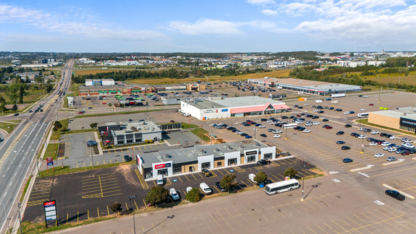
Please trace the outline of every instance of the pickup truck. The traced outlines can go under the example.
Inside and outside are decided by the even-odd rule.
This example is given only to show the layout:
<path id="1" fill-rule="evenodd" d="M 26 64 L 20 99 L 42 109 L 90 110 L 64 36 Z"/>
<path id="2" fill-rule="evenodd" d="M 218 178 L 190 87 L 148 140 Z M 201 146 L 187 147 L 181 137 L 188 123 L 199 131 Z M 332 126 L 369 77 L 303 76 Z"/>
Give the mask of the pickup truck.
<path id="1" fill-rule="evenodd" d="M 394 190 L 387 190 L 386 189 L 385 194 L 390 196 L 396 199 L 397 200 L 404 201 L 405 199 L 405 197 L 398 192 Z"/>

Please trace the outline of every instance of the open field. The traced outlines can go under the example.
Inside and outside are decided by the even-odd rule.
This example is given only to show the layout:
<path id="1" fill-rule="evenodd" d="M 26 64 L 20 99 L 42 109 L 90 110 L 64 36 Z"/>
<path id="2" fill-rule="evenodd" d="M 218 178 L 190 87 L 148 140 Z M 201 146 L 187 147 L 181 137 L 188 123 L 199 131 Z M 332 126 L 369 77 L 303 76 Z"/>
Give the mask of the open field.
<path id="1" fill-rule="evenodd" d="M 374 77 L 375 76 L 369 77 L 365 77 L 366 79 L 375 81 L 385 85 L 385 84 L 390 83 L 395 83 L 395 84 L 399 83 L 399 79 L 400 80 L 400 84 L 415 85 L 416 85 L 416 73 L 411 73 L 407 76 L 403 75 L 404 74 L 398 75 L 399 74 L 393 75 L 382 74 L 385 76 L 381 76 L 380 74 L 380 78 Z"/>
<path id="2" fill-rule="evenodd" d="M 268 72 L 256 73 L 248 74 L 237 76 L 212 76 L 208 78 L 209 83 L 210 82 L 222 81 L 231 80 L 245 80 L 251 78 L 278 77 L 276 78 L 283 77 L 288 77 L 291 70 L 287 69 L 285 70 L 279 70 Z M 130 80 L 129 83 L 146 84 L 163 84 L 172 83 L 197 82 L 198 80 L 205 81 L 207 80 L 207 78 L 196 78 L 176 79 L 166 78 L 162 78 L 160 79 L 138 79 Z"/>

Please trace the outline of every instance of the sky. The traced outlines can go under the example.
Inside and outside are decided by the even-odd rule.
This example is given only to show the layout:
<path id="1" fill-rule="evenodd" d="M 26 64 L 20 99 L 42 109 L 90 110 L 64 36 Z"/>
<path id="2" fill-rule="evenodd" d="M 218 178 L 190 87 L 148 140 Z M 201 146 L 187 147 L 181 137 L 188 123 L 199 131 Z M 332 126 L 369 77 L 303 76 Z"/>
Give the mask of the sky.
<path id="1" fill-rule="evenodd" d="M 325 52 L 382 51 L 416 51 L 416 0 L 239 0 L 212 0 L 208 1 L 194 0 L 165 1 L 125 0 L 110 1 L 106 0 L 74 0 L 70 1 L 54 0 L 2 0 L 0 4 L 0 51 L 59 52 L 234 52 L 271 52 L 311 50 Z"/>

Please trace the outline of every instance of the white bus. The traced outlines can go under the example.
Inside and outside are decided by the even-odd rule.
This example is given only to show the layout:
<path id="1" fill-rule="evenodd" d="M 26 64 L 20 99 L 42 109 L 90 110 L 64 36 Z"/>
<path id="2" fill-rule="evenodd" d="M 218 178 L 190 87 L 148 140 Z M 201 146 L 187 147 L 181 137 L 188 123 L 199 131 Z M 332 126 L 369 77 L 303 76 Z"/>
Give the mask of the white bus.
<path id="1" fill-rule="evenodd" d="M 300 187 L 299 182 L 298 180 L 294 179 L 289 179 L 291 180 L 282 181 L 266 185 L 265 192 L 269 195 L 271 195 L 288 191 L 299 188 Z"/>
<path id="2" fill-rule="evenodd" d="M 369 114 L 367 113 L 359 113 L 358 116 L 360 118 L 364 118 L 368 117 Z"/>
<path id="3" fill-rule="evenodd" d="M 294 128 L 298 126 L 298 124 L 296 123 L 292 123 L 294 124 L 284 124 L 283 127 L 285 129 L 290 128 Z"/>

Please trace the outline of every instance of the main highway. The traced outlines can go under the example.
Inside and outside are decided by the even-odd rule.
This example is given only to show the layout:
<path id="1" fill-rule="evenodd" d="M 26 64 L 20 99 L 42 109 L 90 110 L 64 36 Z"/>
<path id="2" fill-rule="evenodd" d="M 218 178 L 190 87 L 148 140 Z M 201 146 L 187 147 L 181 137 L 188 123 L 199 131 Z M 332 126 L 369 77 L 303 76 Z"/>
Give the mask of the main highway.
<path id="1" fill-rule="evenodd" d="M 73 61 L 69 61 L 62 70 L 62 78 L 55 87 L 55 89 L 52 93 L 32 107 L 33 112 L 18 116 L 21 122 L 15 130 L 4 141 L 0 149 L 0 203 L 1 207 L 0 214 L 0 233 L 2 233 L 13 224 L 9 222 L 5 222 L 8 218 L 14 222 L 17 214 L 17 204 L 20 198 L 20 191 L 22 187 L 29 170 L 34 170 L 36 154 L 41 147 L 42 138 L 47 134 L 48 125 L 55 119 L 59 108 L 65 95 L 58 95 L 67 91 L 69 87 L 72 71 Z M 42 105 L 44 112 L 36 112 L 33 110 Z M 12 117 L 6 118 L 3 119 L 9 119 Z"/>

